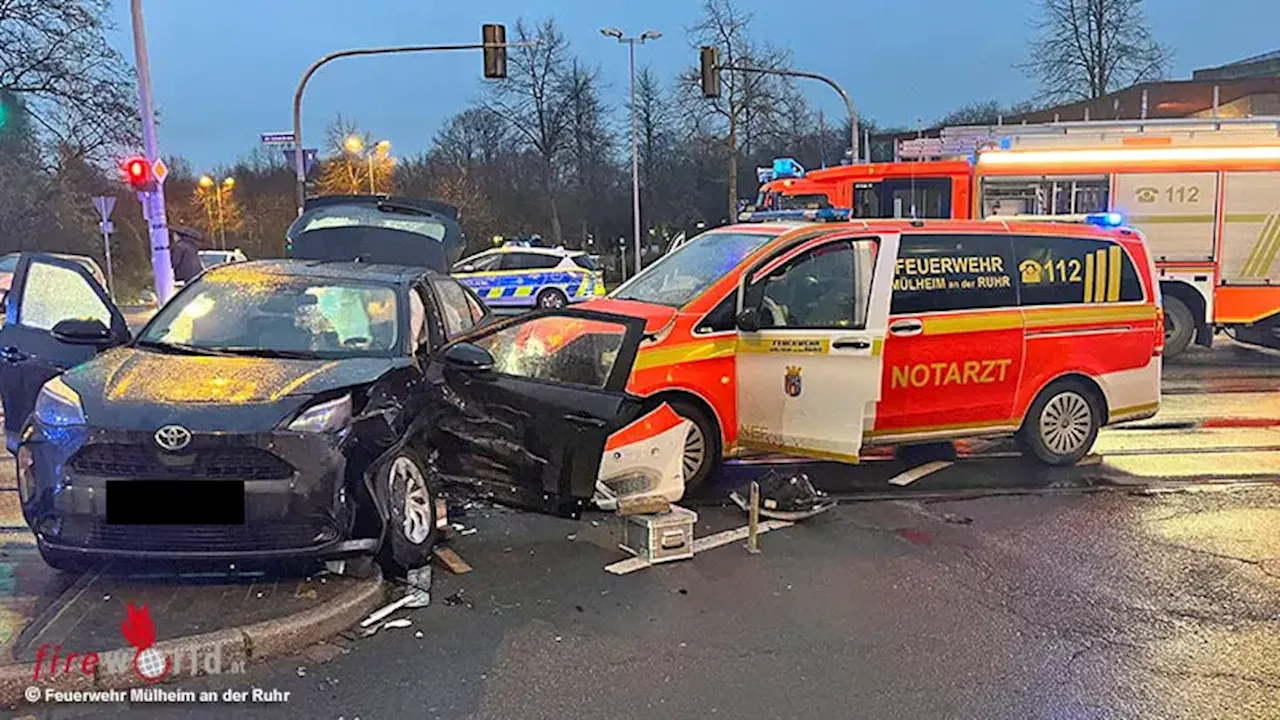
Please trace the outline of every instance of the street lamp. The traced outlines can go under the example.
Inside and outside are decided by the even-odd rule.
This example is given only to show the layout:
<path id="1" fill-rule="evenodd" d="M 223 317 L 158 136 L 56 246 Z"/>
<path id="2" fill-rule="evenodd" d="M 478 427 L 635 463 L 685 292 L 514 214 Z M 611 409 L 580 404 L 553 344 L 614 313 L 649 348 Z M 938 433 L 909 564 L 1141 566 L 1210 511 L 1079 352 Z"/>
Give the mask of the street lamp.
<path id="1" fill-rule="evenodd" d="M 221 186 L 216 188 L 215 193 L 218 218 L 218 223 L 220 242 L 220 249 L 226 250 L 225 226 L 223 212 L 222 192 L 224 189 L 228 191 L 233 190 L 235 183 L 234 177 L 227 177 L 222 180 Z M 201 176 L 198 181 L 198 185 L 202 190 L 207 191 L 214 189 L 217 184 L 213 178 L 207 174 Z"/>
<path id="2" fill-rule="evenodd" d="M 376 194 L 375 172 L 374 165 L 375 154 L 379 157 L 388 157 L 392 143 L 386 139 L 378 142 L 365 154 L 367 162 L 370 194 Z M 349 154 L 360 155 L 366 148 L 364 140 L 356 135 L 350 135 L 344 141 L 344 148 Z"/>
<path id="3" fill-rule="evenodd" d="M 637 37 L 626 37 L 623 31 L 617 28 L 607 27 L 600 30 L 603 36 L 615 38 L 620 42 L 629 46 L 630 73 L 630 102 L 632 149 L 633 213 L 633 229 L 635 248 L 635 263 L 634 270 L 637 275 L 641 268 L 641 223 L 638 163 L 638 143 L 637 112 L 635 104 L 635 49 L 637 44 L 643 45 L 646 41 L 659 39 L 662 35 L 659 31 L 648 30 Z"/>

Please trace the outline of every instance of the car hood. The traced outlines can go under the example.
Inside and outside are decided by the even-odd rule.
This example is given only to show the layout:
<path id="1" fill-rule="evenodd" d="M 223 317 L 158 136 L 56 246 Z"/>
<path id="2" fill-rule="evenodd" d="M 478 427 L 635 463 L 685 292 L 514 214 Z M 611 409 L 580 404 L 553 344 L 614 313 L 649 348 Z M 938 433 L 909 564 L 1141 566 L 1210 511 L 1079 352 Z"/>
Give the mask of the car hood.
<path id="1" fill-rule="evenodd" d="M 677 315 L 678 310 L 674 307 L 636 301 L 607 298 L 597 299 L 578 306 L 583 309 L 615 314 L 644 319 L 646 322 L 645 333 L 656 333 L 668 326 Z"/>
<path id="2" fill-rule="evenodd" d="M 172 355 L 127 347 L 113 350 L 66 373 L 65 382 L 79 394 L 89 425 L 121 429 L 151 429 L 167 423 L 180 423 L 192 430 L 214 432 L 241 432 L 270 430 L 295 413 L 314 395 L 374 381 L 392 369 L 410 364 L 409 358 L 356 358 L 337 360 L 310 360 Z"/>

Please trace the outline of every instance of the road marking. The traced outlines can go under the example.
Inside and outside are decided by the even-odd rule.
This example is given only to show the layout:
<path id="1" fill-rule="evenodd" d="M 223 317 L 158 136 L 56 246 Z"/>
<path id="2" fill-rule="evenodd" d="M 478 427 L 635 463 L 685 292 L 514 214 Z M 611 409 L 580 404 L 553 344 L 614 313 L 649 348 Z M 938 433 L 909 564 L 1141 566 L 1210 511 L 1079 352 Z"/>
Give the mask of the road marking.
<path id="1" fill-rule="evenodd" d="M 1105 466 L 1139 478 L 1227 477 L 1272 476 L 1280 475 L 1280 452 L 1233 452 L 1207 453 L 1165 452 L 1157 455 L 1107 456 L 1103 459 Z"/>
<path id="2" fill-rule="evenodd" d="M 695 539 L 692 548 L 694 554 L 746 539 L 749 533 L 749 526 L 743 526 L 738 528 L 725 531 L 701 538 Z M 638 557 L 633 557 L 607 565 L 604 569 L 611 574 L 620 575 L 626 574 L 653 566 L 646 558 Z M 758 527 L 758 533 L 760 534 L 794 525 L 793 521 L 767 520 L 760 523 Z"/>
<path id="3" fill-rule="evenodd" d="M 932 461 L 899 474 L 887 480 L 889 484 L 901 487 L 906 486 L 928 475 L 951 466 L 953 461 Z"/>

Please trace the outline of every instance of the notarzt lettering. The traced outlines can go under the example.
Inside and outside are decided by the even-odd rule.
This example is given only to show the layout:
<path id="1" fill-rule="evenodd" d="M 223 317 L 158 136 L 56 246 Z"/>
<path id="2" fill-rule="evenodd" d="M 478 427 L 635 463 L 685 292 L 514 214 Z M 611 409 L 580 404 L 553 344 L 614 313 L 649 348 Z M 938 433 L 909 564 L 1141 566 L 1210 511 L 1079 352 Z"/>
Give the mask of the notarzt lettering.
<path id="1" fill-rule="evenodd" d="M 914 387 L 919 388 L 930 386 L 985 384 L 1005 382 L 1012 359 L 950 362 L 896 366 L 891 369 L 891 389 Z"/>

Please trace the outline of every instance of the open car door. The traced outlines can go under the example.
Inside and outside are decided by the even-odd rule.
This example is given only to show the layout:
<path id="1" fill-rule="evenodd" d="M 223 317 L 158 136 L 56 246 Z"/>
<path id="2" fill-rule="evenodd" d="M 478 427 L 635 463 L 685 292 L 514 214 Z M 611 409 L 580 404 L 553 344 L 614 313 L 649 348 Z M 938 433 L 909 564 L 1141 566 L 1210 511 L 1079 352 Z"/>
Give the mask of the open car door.
<path id="1" fill-rule="evenodd" d="M 743 446 L 765 451 L 853 463 L 857 463 L 865 431 L 873 428 L 883 375 L 883 352 L 899 234 L 849 231 L 800 240 L 769 255 L 744 273 L 740 282 L 736 370 L 739 441 Z"/>
<path id="2" fill-rule="evenodd" d="M 6 446 L 11 453 L 16 450 L 19 434 L 33 408 L 42 384 L 66 370 L 90 359 L 102 349 L 127 342 L 130 335 L 124 318 L 88 267 L 75 260 L 36 253 L 24 253 L 19 258 L 5 303 L 6 321 L 0 332 L 0 397 L 3 403 Z"/>
<path id="3" fill-rule="evenodd" d="M 443 349 L 433 360 L 426 376 L 443 385 L 444 405 L 435 423 L 437 463 L 445 480 L 469 486 L 497 503 L 576 519 L 593 496 L 608 436 L 640 416 L 643 400 L 624 392 L 643 333 L 643 319 L 589 311 L 565 309 L 528 314 L 480 328 Z"/>

